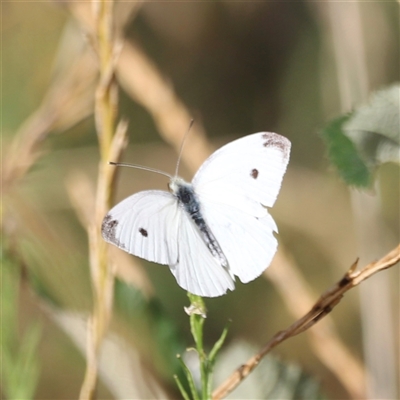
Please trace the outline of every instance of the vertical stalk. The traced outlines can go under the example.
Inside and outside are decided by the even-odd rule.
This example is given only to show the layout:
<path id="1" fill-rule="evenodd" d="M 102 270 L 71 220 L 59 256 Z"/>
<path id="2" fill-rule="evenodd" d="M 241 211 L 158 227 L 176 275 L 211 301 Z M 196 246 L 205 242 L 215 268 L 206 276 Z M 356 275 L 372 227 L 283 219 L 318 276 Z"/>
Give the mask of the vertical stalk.
<path id="1" fill-rule="evenodd" d="M 228 326 L 226 326 L 221 335 L 208 354 L 204 351 L 203 333 L 203 329 L 206 316 L 206 310 L 204 302 L 200 296 L 194 295 L 188 292 L 188 296 L 191 304 L 189 308 L 185 308 L 186 313 L 189 314 L 191 331 L 196 347 L 199 359 L 199 364 L 201 379 L 201 399 L 206 400 L 210 400 L 212 397 L 212 376 L 216 357 L 224 342 L 228 332 Z M 188 383 L 191 388 L 192 396 L 194 400 L 198 399 L 198 396 L 191 373 L 185 364 L 181 361 L 187 377 Z M 188 395 L 179 381 L 179 379 L 175 378 L 182 395 L 186 399 Z"/>
<path id="2" fill-rule="evenodd" d="M 108 259 L 107 246 L 101 236 L 101 221 L 111 205 L 112 189 L 114 177 L 114 169 L 108 168 L 107 164 L 111 156 L 117 156 L 122 148 L 122 138 L 125 134 L 125 129 L 116 132 L 117 105 L 117 88 L 114 78 L 114 49 L 112 20 L 114 4 L 112 0 L 93 0 L 92 4 L 95 22 L 94 41 L 97 48 L 99 63 L 99 80 L 95 96 L 95 104 L 94 115 L 100 150 L 100 159 L 94 216 L 88 230 L 89 238 L 89 254 L 94 307 L 92 315 L 89 319 L 87 331 L 87 364 L 85 376 L 80 395 L 81 400 L 95 399 L 98 370 L 98 361 L 101 344 L 108 327 L 112 312 L 112 307 L 114 276 L 111 265 Z"/>

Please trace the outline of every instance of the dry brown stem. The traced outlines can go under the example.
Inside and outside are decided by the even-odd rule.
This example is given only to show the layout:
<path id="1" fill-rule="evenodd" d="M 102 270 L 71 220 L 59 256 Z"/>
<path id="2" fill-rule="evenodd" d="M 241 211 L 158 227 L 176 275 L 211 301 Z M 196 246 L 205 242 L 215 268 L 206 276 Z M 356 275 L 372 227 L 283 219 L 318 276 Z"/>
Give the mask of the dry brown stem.
<path id="1" fill-rule="evenodd" d="M 115 175 L 115 169 L 109 167 L 108 162 L 111 156 L 118 160 L 126 142 L 126 135 L 127 123 L 121 122 L 116 128 L 117 105 L 118 95 L 114 75 L 116 52 L 113 36 L 113 2 L 105 0 L 92 2 L 93 9 L 94 29 L 92 33 L 93 43 L 98 55 L 100 75 L 95 97 L 95 119 L 101 158 L 99 168 L 94 215 L 88 228 L 90 267 L 94 299 L 94 306 L 93 313 L 88 322 L 87 351 L 87 363 L 85 376 L 80 395 L 80 399 L 94 399 L 96 389 L 100 347 L 108 328 L 112 313 L 114 278 L 115 271 L 112 263 L 108 256 L 108 248 L 101 235 L 101 226 L 104 216 L 111 206 L 112 191 Z"/>
<path id="2" fill-rule="evenodd" d="M 212 397 L 214 400 L 223 398 L 237 387 L 252 371 L 257 366 L 264 356 L 270 352 L 275 347 L 287 339 L 296 335 L 310 328 L 317 322 L 329 314 L 338 303 L 346 292 L 379 271 L 386 269 L 394 265 L 400 261 L 400 244 L 378 261 L 370 263 L 360 270 L 356 271 L 357 265 L 357 261 L 353 264 L 341 280 L 324 293 L 314 305 L 308 313 L 298 320 L 285 330 L 276 333 L 259 352 L 242 365 L 215 390 Z"/>
<path id="3" fill-rule="evenodd" d="M 331 370 L 349 393 L 355 399 L 365 398 L 365 383 L 366 373 L 363 365 L 341 340 L 337 333 L 335 325 L 331 317 L 328 314 L 322 321 L 307 332 L 310 345 L 316 355 L 327 368 Z M 271 265 L 263 274 L 272 281 L 282 297 L 292 315 L 296 318 L 300 318 L 312 307 L 315 296 L 314 296 L 310 287 L 300 273 L 295 261 L 290 259 L 280 244 L 280 248 Z"/>

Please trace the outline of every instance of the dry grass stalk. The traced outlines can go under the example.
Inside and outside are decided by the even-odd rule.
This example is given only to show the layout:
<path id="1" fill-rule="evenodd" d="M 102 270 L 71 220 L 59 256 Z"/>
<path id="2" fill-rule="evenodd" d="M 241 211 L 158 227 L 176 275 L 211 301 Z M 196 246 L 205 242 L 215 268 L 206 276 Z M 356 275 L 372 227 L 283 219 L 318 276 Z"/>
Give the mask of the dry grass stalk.
<path id="1" fill-rule="evenodd" d="M 393 266 L 400 261 L 400 244 L 378 261 L 369 264 L 360 270 L 356 272 L 357 262 L 353 264 L 343 278 L 331 288 L 322 295 L 307 314 L 295 322 L 288 328 L 275 334 L 269 342 L 255 355 L 242 365 L 213 392 L 213 398 L 214 400 L 223 398 L 237 387 L 252 371 L 257 366 L 264 356 L 270 352 L 275 347 L 287 339 L 296 335 L 310 328 L 317 322 L 331 312 L 334 307 L 338 304 L 345 293 L 349 290 L 376 273 Z"/>
<path id="2" fill-rule="evenodd" d="M 114 270 L 108 256 L 107 246 L 101 235 L 101 224 L 104 216 L 111 206 L 112 189 L 115 176 L 115 169 L 109 167 L 108 162 L 112 154 L 118 160 L 126 141 L 126 123 L 120 123 L 116 129 L 117 103 L 117 88 L 114 77 L 115 53 L 115 47 L 113 39 L 113 28 L 112 23 L 114 2 L 105 0 L 98 2 L 93 0 L 94 22 L 93 41 L 98 54 L 100 75 L 95 98 L 95 118 L 100 150 L 101 159 L 99 167 L 94 216 L 92 223 L 89 227 L 89 246 L 90 266 L 94 299 L 94 308 L 92 317 L 88 320 L 87 353 L 87 364 L 85 376 L 80 395 L 80 399 L 94 399 L 97 381 L 99 351 L 111 318 L 114 280 Z"/>
<path id="3" fill-rule="evenodd" d="M 2 176 L 3 193 L 5 193 L 24 176 L 43 153 L 43 143 L 50 133 L 56 131 L 63 131 L 77 123 L 92 113 L 94 79 L 96 71 L 92 58 L 87 51 L 83 54 L 79 54 L 78 60 L 67 67 L 55 77 L 42 102 L 38 109 L 22 124 L 6 152 Z"/>
<path id="4" fill-rule="evenodd" d="M 329 315 L 317 325 L 307 331 L 310 344 L 315 353 L 318 357 L 334 374 L 354 399 L 365 398 L 365 377 L 366 373 L 362 364 L 356 357 L 344 344 L 339 337 L 332 319 Z M 264 276 L 271 280 L 280 293 L 292 315 L 299 318 L 311 308 L 313 304 L 313 300 L 312 291 L 305 280 L 301 275 L 293 260 L 289 260 L 281 246 L 280 249 L 273 261 L 273 265 L 264 272 Z"/>
<path id="5" fill-rule="evenodd" d="M 186 132 L 192 117 L 190 111 L 179 98 L 175 92 L 170 82 L 166 79 L 158 68 L 138 46 L 131 42 L 125 42 L 119 53 L 118 59 L 114 59 L 116 63 L 115 67 L 119 82 L 127 93 L 147 110 L 152 115 L 161 135 L 165 141 L 179 151 L 183 136 Z M 191 131 L 190 138 L 185 145 L 185 150 L 182 155 L 183 162 L 194 172 L 211 153 L 214 149 L 207 138 L 205 132 L 197 120 Z M 86 31 L 93 32 L 94 28 L 93 18 L 88 12 L 88 4 L 78 2 L 69 4 L 70 9 L 75 18 L 80 22 Z M 116 36 L 120 37 L 122 31 L 120 25 L 116 30 Z M 136 8 L 129 10 L 132 14 L 142 3 L 137 3 Z"/>

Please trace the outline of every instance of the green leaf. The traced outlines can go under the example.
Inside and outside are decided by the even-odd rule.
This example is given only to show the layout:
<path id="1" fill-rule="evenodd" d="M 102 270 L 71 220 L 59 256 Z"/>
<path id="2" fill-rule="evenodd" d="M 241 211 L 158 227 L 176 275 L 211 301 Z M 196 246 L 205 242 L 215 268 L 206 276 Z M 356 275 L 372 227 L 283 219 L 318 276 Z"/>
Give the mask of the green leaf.
<path id="1" fill-rule="evenodd" d="M 37 349 L 41 335 L 41 327 L 39 323 L 36 323 L 28 328 L 22 340 L 21 346 L 14 359 L 12 372 L 10 375 L 11 380 L 9 398 L 14 399 L 24 399 L 26 400 L 33 399 L 39 376 L 39 363 L 37 357 Z"/>
<path id="2" fill-rule="evenodd" d="M 228 333 L 230 323 L 228 323 L 225 327 L 220 337 L 213 347 L 209 354 L 209 361 L 212 367 L 215 363 L 216 357 L 223 345 L 225 341 L 226 337 Z"/>
<path id="3" fill-rule="evenodd" d="M 6 256 L 2 249 L 1 253 L 2 269 L 2 319 L 1 352 L 2 360 L 1 377 L 5 396 L 10 399 L 33 399 L 39 376 L 39 364 L 37 356 L 37 349 L 41 334 L 41 328 L 39 323 L 29 325 L 24 331 L 20 340 L 19 329 L 17 321 L 18 311 L 18 303 L 20 280 L 20 268 L 17 262 Z"/>
<path id="4" fill-rule="evenodd" d="M 372 182 L 372 174 L 367 165 L 360 156 L 353 142 L 345 134 L 343 130 L 344 124 L 349 121 L 352 115 L 345 115 L 334 120 L 322 130 L 322 136 L 326 143 L 328 150 L 328 155 L 331 162 L 337 169 L 340 176 L 348 185 L 353 186 L 366 188 L 370 186 Z"/>
<path id="5" fill-rule="evenodd" d="M 184 400 L 190 400 L 190 398 L 184 387 L 179 378 L 177 375 L 174 375 L 174 377 L 175 381 Z"/>
<path id="6" fill-rule="evenodd" d="M 1 296 L 2 302 L 2 331 L 0 336 L 2 353 L 4 348 L 12 349 L 13 350 L 17 348 L 17 340 L 18 336 L 16 334 L 17 331 L 18 289 L 20 277 L 20 272 L 18 266 L 11 260 L 5 256 L 2 251 L 1 263 L 2 272 L 1 276 L 2 280 L 2 292 Z"/>
<path id="7" fill-rule="evenodd" d="M 353 142 L 360 153 L 371 168 L 375 167 L 387 162 L 400 162 L 400 85 L 396 84 L 388 88 L 373 93 L 368 104 L 362 106 L 355 110 L 352 116 L 344 125 L 344 132 Z"/>
<path id="8" fill-rule="evenodd" d="M 389 88 L 375 92 L 368 103 L 359 107 L 352 113 L 335 119 L 323 129 L 322 134 L 328 148 L 328 154 L 331 162 L 337 169 L 342 179 L 349 185 L 361 188 L 367 188 L 371 186 L 376 168 L 387 162 L 400 162 L 400 85 L 397 84 Z"/>
<path id="9" fill-rule="evenodd" d="M 199 400 L 199 398 L 193 376 L 190 370 L 186 365 L 182 359 L 182 358 L 178 353 L 177 358 L 181 365 L 185 374 L 188 384 L 192 394 L 192 398 L 195 400 Z M 181 383 L 180 387 L 178 384 L 178 386 L 181 391 L 181 386 L 183 390 L 183 386 Z"/>

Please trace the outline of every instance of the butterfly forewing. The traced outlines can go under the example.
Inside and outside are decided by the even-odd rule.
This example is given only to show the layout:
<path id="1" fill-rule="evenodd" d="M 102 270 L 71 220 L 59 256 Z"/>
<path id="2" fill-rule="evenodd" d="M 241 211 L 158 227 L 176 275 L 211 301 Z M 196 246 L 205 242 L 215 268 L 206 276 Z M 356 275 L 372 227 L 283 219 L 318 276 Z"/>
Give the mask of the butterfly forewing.
<path id="1" fill-rule="evenodd" d="M 262 216 L 266 213 L 261 205 L 272 207 L 277 197 L 289 158 L 290 150 L 290 141 L 277 133 L 262 132 L 247 136 L 232 142 L 224 146 L 211 155 L 204 163 L 196 174 L 192 182 L 196 192 L 202 202 L 209 200 L 223 204 L 229 204 L 253 215 Z"/>
<path id="2" fill-rule="evenodd" d="M 277 241 L 273 234 L 278 230 L 266 207 L 271 207 L 276 200 L 287 165 L 290 152 L 290 143 L 286 138 L 274 133 L 263 132 L 244 137 L 228 144 L 215 152 L 206 160 L 193 179 L 193 185 L 202 207 L 205 220 L 212 231 L 229 263 L 230 272 L 239 277 L 242 282 L 246 283 L 258 277 L 269 265 L 276 251 Z"/>
<path id="3" fill-rule="evenodd" d="M 172 194 L 162 191 L 143 191 L 129 197 L 121 202 L 111 209 L 104 219 L 102 226 L 102 235 L 105 240 L 132 254 L 150 261 L 166 265 L 177 262 L 178 258 L 178 231 L 181 215 L 181 211 L 178 206 L 176 199 Z"/>

